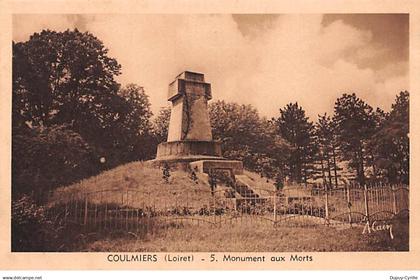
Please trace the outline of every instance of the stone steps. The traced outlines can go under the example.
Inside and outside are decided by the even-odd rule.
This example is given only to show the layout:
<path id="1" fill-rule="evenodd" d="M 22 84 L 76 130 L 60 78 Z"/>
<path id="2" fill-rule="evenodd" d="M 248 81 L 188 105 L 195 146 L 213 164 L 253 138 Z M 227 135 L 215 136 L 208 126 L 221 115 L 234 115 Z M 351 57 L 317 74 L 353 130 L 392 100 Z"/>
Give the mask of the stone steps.
<path id="1" fill-rule="evenodd" d="M 236 182 L 233 188 L 234 188 L 236 192 L 237 192 L 244 198 L 251 198 L 251 199 L 255 198 L 259 198 L 259 195 L 254 192 L 249 186 L 244 184 L 239 181 L 236 181 Z"/>

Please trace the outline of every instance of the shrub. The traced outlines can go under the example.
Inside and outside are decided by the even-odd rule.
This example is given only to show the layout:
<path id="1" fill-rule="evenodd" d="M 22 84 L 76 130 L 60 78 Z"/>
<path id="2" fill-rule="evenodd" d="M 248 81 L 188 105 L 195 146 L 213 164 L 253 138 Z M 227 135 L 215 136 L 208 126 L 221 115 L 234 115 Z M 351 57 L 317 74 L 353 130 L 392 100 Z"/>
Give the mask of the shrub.
<path id="1" fill-rule="evenodd" d="M 44 207 L 37 206 L 29 196 L 25 195 L 12 203 L 12 251 L 41 251 L 45 249 L 45 241 L 48 240 L 47 235 L 50 225 L 46 217 Z"/>
<path id="2" fill-rule="evenodd" d="M 64 225 L 63 221 L 63 217 L 48 217 L 48 207 L 37 205 L 29 195 L 24 195 L 18 199 L 12 201 L 12 251 L 34 252 L 57 251 L 63 251 L 70 250 L 79 244 L 83 238 L 80 238 L 81 229 L 72 225 Z"/>
<path id="3" fill-rule="evenodd" d="M 33 194 L 44 193 L 61 185 L 66 185 L 81 179 L 92 175 L 99 170 L 98 163 L 91 148 L 82 138 L 79 134 L 72 131 L 64 126 L 53 126 L 51 127 L 39 127 L 18 131 L 14 131 L 12 150 L 13 155 L 12 166 L 13 198 L 17 198 L 23 194 Z"/>
<path id="4" fill-rule="evenodd" d="M 168 164 L 166 163 L 165 163 L 162 170 L 162 178 L 166 184 L 169 184 L 169 179 L 171 175 L 170 172 L 170 168 Z"/>

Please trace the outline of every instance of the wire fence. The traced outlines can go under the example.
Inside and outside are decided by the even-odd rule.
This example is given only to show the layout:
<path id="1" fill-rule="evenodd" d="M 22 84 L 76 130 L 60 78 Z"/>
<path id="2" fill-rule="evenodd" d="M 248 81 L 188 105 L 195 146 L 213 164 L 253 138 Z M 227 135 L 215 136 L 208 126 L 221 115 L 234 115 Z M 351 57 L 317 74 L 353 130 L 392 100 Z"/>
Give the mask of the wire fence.
<path id="1" fill-rule="evenodd" d="M 391 185 L 379 184 L 371 186 L 350 185 L 344 188 L 334 189 L 326 189 L 320 186 L 304 187 L 299 186 L 286 188 L 278 191 L 264 189 L 252 188 L 245 186 L 232 188 L 220 186 L 214 191 L 172 189 L 168 187 L 167 196 L 158 196 L 155 192 L 135 189 L 105 189 L 92 192 L 56 191 L 49 196 L 47 207 L 51 217 L 59 218 L 66 224 L 74 224 L 82 227 L 86 232 L 111 231 L 123 231 L 152 234 L 166 228 L 190 225 L 208 225 L 219 227 L 227 225 L 236 226 L 266 223 L 275 227 L 290 226 L 298 226 L 302 227 L 319 225 L 338 226 L 354 226 L 363 225 L 367 222 L 390 220 L 399 217 L 408 218 L 409 200 L 409 188 L 404 185 Z"/>

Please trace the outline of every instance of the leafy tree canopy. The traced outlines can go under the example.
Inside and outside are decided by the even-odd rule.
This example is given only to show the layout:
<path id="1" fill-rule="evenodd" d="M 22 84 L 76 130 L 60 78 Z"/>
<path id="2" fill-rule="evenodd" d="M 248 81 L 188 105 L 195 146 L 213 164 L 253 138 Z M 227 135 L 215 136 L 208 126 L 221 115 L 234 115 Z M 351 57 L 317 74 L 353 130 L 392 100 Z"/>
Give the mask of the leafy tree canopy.
<path id="1" fill-rule="evenodd" d="M 225 157 L 233 159 L 243 160 L 246 167 L 252 170 L 259 172 L 268 177 L 273 177 L 277 169 L 281 168 L 285 156 L 287 155 L 289 147 L 281 137 L 276 134 L 275 127 L 271 122 L 263 118 L 260 118 L 256 109 L 250 105 L 240 105 L 236 103 L 230 103 L 223 101 L 215 101 L 210 104 L 210 119 L 212 128 L 213 138 L 222 142 L 222 150 Z"/>
<path id="2" fill-rule="evenodd" d="M 95 120 L 97 126 L 104 126 L 107 120 L 114 117 L 110 103 L 115 96 L 119 86 L 114 79 L 114 75 L 119 75 L 121 67 L 116 60 L 107 56 L 108 51 L 101 41 L 88 32 L 82 33 L 76 29 L 72 31 L 57 32 L 48 30 L 33 34 L 27 42 L 13 43 L 13 83 L 14 113 L 20 116 L 19 119 L 30 122 L 33 126 L 76 122 L 75 126 Z"/>
<path id="3" fill-rule="evenodd" d="M 153 132 L 157 142 L 158 143 L 166 142 L 167 141 L 169 126 L 171 112 L 171 108 L 169 107 L 165 107 L 161 109 L 156 117 L 153 121 Z"/>
<path id="4" fill-rule="evenodd" d="M 97 152 L 106 157 L 110 167 L 129 160 L 141 159 L 145 156 L 143 146 L 147 145 L 144 138 L 148 138 L 151 127 L 150 119 L 151 113 L 149 100 L 142 87 L 130 84 L 123 88 L 113 79 L 120 74 L 121 67 L 115 59 L 108 56 L 108 51 L 100 40 L 88 32 L 82 33 L 76 29 L 71 31 L 58 32 L 47 30 L 32 35 L 28 41 L 24 42 L 13 43 L 13 125 L 15 129 L 26 126 L 33 127 L 46 127 L 54 125 L 64 125 L 82 136 L 84 140 L 93 146 Z"/>

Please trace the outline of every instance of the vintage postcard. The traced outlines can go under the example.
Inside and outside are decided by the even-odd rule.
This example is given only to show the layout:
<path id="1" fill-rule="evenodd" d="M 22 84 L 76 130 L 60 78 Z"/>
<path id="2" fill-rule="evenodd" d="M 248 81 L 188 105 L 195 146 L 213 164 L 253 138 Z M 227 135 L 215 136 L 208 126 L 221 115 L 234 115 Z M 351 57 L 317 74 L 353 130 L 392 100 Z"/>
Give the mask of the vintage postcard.
<path id="1" fill-rule="evenodd" d="M 323 6 L 310 1 L 283 3 L 207 2 L 112 1 L 100 2 L 1 1 L 1 160 L 0 269 L 286 269 L 420 269 L 419 206 L 416 171 L 418 167 L 418 88 L 420 18 L 413 2 L 368 1 L 355 4 L 339 1 Z"/>

